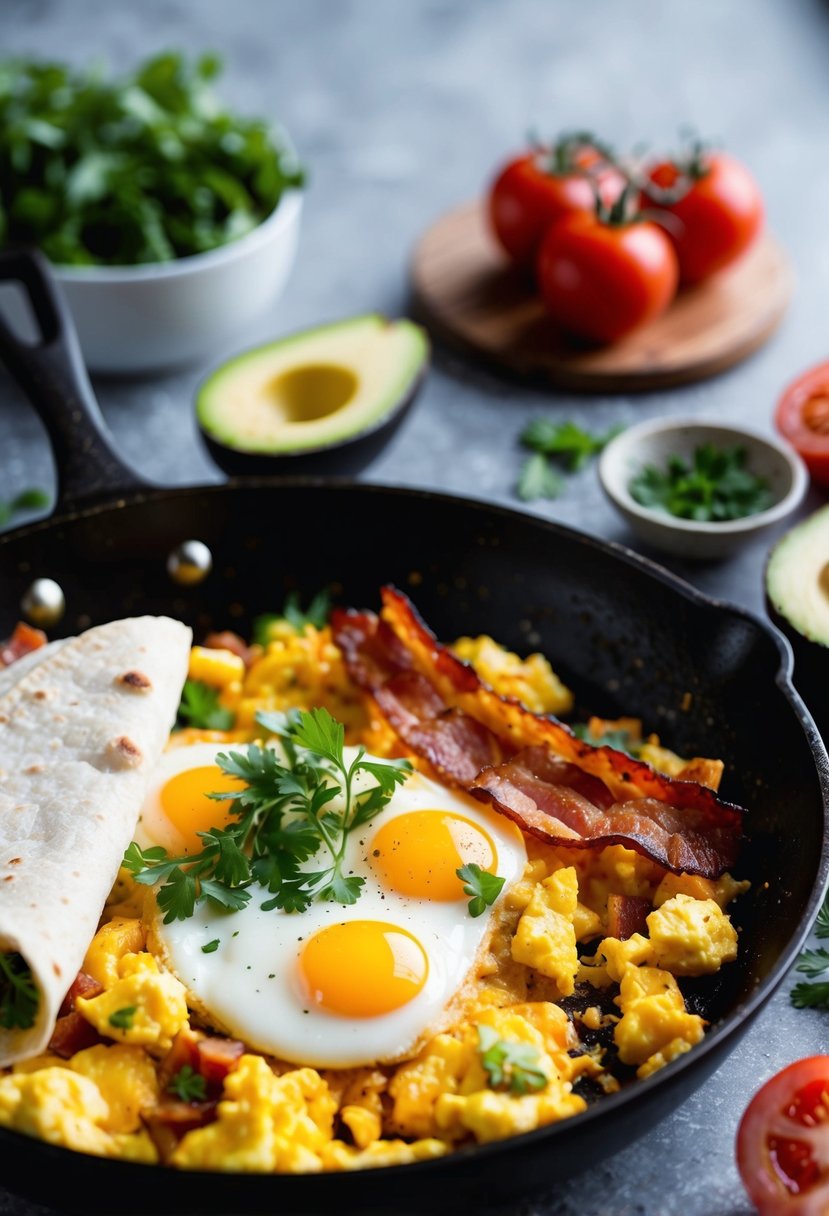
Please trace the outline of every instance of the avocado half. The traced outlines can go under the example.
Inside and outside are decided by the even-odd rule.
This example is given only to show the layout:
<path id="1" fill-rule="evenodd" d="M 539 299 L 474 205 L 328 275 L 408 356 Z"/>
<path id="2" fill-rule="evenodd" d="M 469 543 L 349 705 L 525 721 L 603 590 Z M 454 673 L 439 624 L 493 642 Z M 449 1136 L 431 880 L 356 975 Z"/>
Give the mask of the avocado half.
<path id="1" fill-rule="evenodd" d="M 766 596 L 769 615 L 790 641 L 795 658 L 794 681 L 812 713 L 824 740 L 829 740 L 829 505 L 820 509 L 786 533 L 772 550 L 766 568 Z"/>
<path id="2" fill-rule="evenodd" d="M 304 331 L 240 354 L 212 372 L 196 393 L 196 420 L 213 458 L 230 474 L 281 472 L 354 472 L 365 466 L 388 440 L 414 399 L 428 366 L 429 344 L 423 328 L 406 319 L 391 321 L 375 313 Z"/>

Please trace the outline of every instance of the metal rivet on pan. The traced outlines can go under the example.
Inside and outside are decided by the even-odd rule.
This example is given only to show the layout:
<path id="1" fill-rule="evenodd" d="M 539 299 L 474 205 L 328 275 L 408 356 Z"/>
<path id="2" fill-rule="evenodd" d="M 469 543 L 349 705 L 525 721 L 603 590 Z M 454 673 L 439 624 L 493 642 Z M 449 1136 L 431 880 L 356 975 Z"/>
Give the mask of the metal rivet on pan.
<path id="1" fill-rule="evenodd" d="M 173 581 L 182 585 L 194 585 L 203 581 L 211 573 L 213 561 L 210 549 L 201 541 L 191 539 L 183 542 L 170 553 L 167 562 L 167 571 Z"/>
<path id="2" fill-rule="evenodd" d="M 64 614 L 66 605 L 63 591 L 59 584 L 50 578 L 39 578 L 33 581 L 22 597 L 20 604 L 22 613 L 32 624 L 47 628 L 58 623 Z"/>

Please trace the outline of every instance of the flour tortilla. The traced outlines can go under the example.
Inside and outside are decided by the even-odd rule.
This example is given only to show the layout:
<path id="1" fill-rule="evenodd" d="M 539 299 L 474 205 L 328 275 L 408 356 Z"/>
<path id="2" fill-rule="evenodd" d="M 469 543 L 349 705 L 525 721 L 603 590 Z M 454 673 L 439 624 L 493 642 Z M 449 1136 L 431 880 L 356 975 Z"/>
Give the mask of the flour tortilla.
<path id="1" fill-rule="evenodd" d="M 3 673 L 0 685 L 0 951 L 21 953 L 30 968 L 41 996 L 35 1025 L 27 1030 L 0 1028 L 0 1068 L 43 1051 L 49 1042 L 61 1003 L 82 962 L 137 821 L 151 775 L 170 733 L 187 670 L 191 631 L 181 623 L 164 617 L 139 617 L 112 622 L 24 657 L 14 682 L 16 663 Z"/>

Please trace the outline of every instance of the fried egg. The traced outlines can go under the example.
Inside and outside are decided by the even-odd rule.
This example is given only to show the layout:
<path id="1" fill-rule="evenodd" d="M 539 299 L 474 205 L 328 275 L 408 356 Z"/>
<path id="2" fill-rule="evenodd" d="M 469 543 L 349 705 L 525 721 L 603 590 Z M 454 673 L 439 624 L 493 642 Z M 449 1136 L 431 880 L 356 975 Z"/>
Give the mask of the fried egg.
<path id="1" fill-rule="evenodd" d="M 408 1058 L 439 1023 L 444 1010 L 468 974 L 488 936 L 493 910 L 525 869 L 526 849 L 520 831 L 507 819 L 415 772 L 396 790 L 386 809 L 347 838 L 344 872 L 365 878 L 359 899 L 352 905 L 317 900 L 303 913 L 261 909 L 269 894 L 258 886 L 251 887 L 252 900 L 241 910 L 230 914 L 203 902 L 189 919 L 165 924 L 157 916 L 149 943 L 188 989 L 190 1005 L 210 1024 L 255 1049 L 293 1063 L 340 1068 Z M 195 851 L 196 832 L 227 820 L 229 807 L 206 797 L 206 793 L 232 788 L 214 762 L 221 746 L 201 744 L 166 754 L 141 818 L 139 843 L 166 844 L 176 832 Z M 471 862 L 506 879 L 498 902 L 473 918 L 456 869 Z M 304 864 L 303 869 L 320 870 L 331 862 L 323 850 Z M 211 765 L 226 783 L 216 785 Z M 354 749 L 345 748 L 347 762 L 354 757 Z"/>

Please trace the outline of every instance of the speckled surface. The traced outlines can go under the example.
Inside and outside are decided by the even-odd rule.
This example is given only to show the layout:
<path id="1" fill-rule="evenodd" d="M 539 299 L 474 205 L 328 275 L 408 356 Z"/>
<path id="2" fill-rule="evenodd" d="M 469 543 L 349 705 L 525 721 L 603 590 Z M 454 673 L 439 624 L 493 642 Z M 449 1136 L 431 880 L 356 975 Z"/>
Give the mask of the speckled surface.
<path id="1" fill-rule="evenodd" d="M 519 387 L 439 351 L 422 396 L 391 444 L 365 474 L 373 481 L 428 486 L 509 503 L 522 456 L 515 439 L 525 420 L 542 411 L 600 428 L 668 413 L 725 418 L 768 430 L 775 396 L 795 373 L 829 355 L 826 300 L 829 248 L 824 201 L 829 193 L 829 97 L 826 90 L 829 4 L 815 0 L 640 0 L 635 6 L 604 0 L 579 5 L 559 0 L 395 0 L 281 0 L 278 4 L 245 0 L 145 0 L 141 5 L 89 0 L 0 0 L 0 47 L 83 61 L 95 53 L 119 68 L 160 47 L 220 48 L 227 60 L 224 93 L 241 109 L 280 116 L 312 171 L 299 258 L 287 295 L 244 337 L 246 345 L 313 323 L 373 309 L 398 314 L 407 308 L 406 264 L 417 234 L 441 211 L 474 195 L 527 128 L 594 127 L 619 144 L 671 142 L 682 122 L 721 138 L 753 167 L 767 199 L 769 222 L 792 255 L 798 278 L 797 295 L 780 332 L 762 352 L 725 376 L 696 386 L 637 398 L 578 398 Z M 716 1077 L 641 1142 L 508 1216 L 743 1216 L 751 1211 L 734 1169 L 732 1143 L 741 1110 L 757 1085 L 785 1062 L 829 1047 L 828 1015 L 790 1009 L 787 982 Z M 121 451 L 143 472 L 162 483 L 200 482 L 218 477 L 198 443 L 189 406 L 203 366 L 155 380 L 94 382 Z M 8 381 L 0 378 L 0 494 L 51 480 L 51 463 L 41 426 Z M 704 590 L 762 611 L 762 564 L 772 536 L 758 540 L 727 565 L 671 566 Z M 611 539 L 632 543 L 589 470 L 571 479 L 560 500 L 528 508 Z M 0 1194 L 0 1216 L 34 1216 L 41 1210 Z M 803 511 L 824 501 L 813 493 Z"/>

